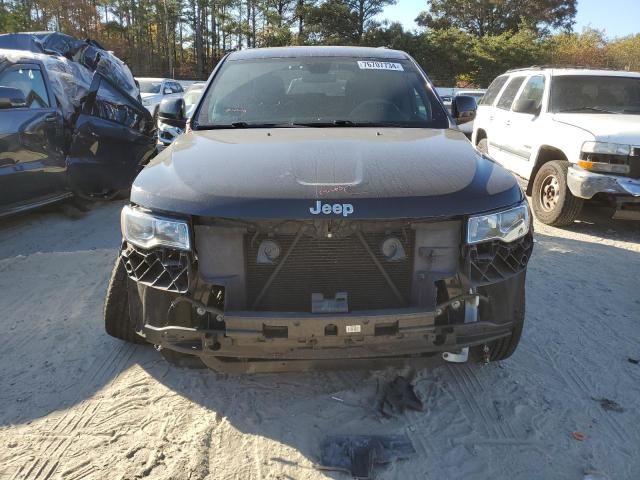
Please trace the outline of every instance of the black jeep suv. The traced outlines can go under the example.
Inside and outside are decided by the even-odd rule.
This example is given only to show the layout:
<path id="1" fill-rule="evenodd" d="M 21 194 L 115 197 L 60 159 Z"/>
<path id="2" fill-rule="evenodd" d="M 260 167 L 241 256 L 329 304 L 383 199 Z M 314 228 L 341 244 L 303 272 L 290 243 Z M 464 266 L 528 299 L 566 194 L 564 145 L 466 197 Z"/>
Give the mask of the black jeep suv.
<path id="1" fill-rule="evenodd" d="M 448 360 L 466 360 L 470 349 L 490 360 L 507 359 L 515 349 L 523 328 L 526 266 L 532 250 L 531 216 L 524 195 L 512 175 L 472 147 L 443 106 L 426 74 L 407 53 L 385 49 L 331 47 L 251 49 L 227 55 L 216 67 L 187 126 L 186 132 L 142 170 L 132 186 L 131 203 L 122 210 L 123 244 L 113 272 L 104 308 L 107 333 L 128 341 L 146 341 L 159 346 L 169 359 L 196 357 L 215 370 L 250 371 L 295 369 L 338 362 L 368 363 L 373 358 L 442 354 Z M 474 118 L 475 102 L 470 98 L 457 97 L 451 110 L 458 122 Z M 176 98 L 161 105 L 163 121 L 182 121 L 183 101 Z"/>

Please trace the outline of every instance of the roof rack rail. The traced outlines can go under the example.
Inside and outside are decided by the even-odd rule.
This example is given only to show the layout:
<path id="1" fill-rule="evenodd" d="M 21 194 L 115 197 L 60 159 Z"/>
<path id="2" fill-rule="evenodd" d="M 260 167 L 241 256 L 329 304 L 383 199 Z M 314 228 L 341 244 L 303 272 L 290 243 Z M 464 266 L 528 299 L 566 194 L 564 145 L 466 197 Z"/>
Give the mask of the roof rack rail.
<path id="1" fill-rule="evenodd" d="M 506 73 L 528 70 L 557 69 L 582 69 L 605 70 L 617 71 L 622 70 L 618 68 L 587 65 L 565 64 L 544 64 L 540 65 L 534 65 L 527 67 L 521 67 L 513 69 L 508 70 Z"/>

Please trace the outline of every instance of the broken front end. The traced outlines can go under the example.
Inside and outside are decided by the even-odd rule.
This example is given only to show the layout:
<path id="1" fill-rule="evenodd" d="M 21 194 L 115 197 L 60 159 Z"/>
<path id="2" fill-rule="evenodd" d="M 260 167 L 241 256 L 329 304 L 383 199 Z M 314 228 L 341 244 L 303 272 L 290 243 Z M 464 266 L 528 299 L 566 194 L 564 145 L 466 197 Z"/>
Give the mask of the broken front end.
<path id="1" fill-rule="evenodd" d="M 121 257 L 129 277 L 128 292 L 130 313 L 139 334 L 160 347 L 198 356 L 211 368 L 246 370 L 245 363 L 285 369 L 293 362 L 306 367 L 323 360 L 361 359 L 455 352 L 511 335 L 514 318 L 523 306 L 526 267 L 533 247 L 528 207 L 525 203 L 508 211 L 464 219 L 441 221 L 406 220 L 376 221 L 337 219 L 286 221 L 249 221 L 201 218 L 190 220 L 163 218 L 134 207 L 125 207 L 122 214 L 123 242 Z"/>

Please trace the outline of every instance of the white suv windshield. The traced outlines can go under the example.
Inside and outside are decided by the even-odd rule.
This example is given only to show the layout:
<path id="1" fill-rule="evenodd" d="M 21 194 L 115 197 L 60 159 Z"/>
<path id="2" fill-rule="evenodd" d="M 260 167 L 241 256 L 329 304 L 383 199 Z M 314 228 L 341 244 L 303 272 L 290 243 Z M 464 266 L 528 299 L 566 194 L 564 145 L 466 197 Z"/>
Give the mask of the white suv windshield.
<path id="1" fill-rule="evenodd" d="M 640 78 L 628 77 L 608 76 L 568 75 L 553 77 L 551 87 L 551 111 L 557 113 L 613 113 L 640 114 Z"/>
<path id="2" fill-rule="evenodd" d="M 193 128 L 215 128 L 277 126 L 386 126 L 448 128 L 448 119 L 446 113 L 413 64 L 405 60 L 375 60 L 347 57 L 301 57 L 226 61 L 217 74 L 202 103 Z"/>

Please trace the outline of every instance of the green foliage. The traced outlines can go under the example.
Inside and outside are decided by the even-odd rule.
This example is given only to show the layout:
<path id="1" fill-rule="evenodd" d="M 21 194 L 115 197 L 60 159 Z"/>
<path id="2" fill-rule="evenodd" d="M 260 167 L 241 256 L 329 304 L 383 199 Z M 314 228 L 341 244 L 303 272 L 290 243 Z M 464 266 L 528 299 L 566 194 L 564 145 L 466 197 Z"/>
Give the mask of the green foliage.
<path id="1" fill-rule="evenodd" d="M 421 13 L 417 19 L 419 24 L 438 30 L 453 28 L 460 29 L 477 36 L 494 35 L 499 35 L 506 32 L 517 32 L 523 27 L 541 33 L 548 33 L 550 28 L 561 29 L 570 31 L 575 21 L 577 0 L 532 0 L 528 1 L 516 0 L 431 0 L 427 2 L 429 7 L 428 11 Z"/>
<path id="2" fill-rule="evenodd" d="M 316 44 L 335 45 L 352 45 L 358 43 L 358 21 L 357 14 L 349 9 L 349 6 L 341 0 L 327 0 L 327 1 L 309 10 L 306 19 L 308 38 L 307 36 L 308 43 Z"/>
<path id="3" fill-rule="evenodd" d="M 449 28 L 442 30 L 431 30 L 421 35 L 419 50 L 415 52 L 417 61 L 423 66 L 436 85 L 455 86 L 460 76 L 468 73 L 474 63 L 473 52 L 476 37 L 455 28 Z"/>
<path id="4" fill-rule="evenodd" d="M 550 38 L 547 43 L 551 56 L 551 62 L 558 65 L 607 66 L 606 51 L 606 41 L 603 32 L 592 29 L 587 29 L 580 34 L 561 34 Z"/>
<path id="5" fill-rule="evenodd" d="M 320 44 L 341 44 L 346 45 L 366 43 L 365 36 L 368 32 L 379 28 L 379 24 L 375 21 L 375 17 L 382 12 L 385 6 L 395 4 L 396 0 L 327 0 L 308 10 L 306 21 L 309 34 L 308 39 L 311 43 Z"/>
<path id="6" fill-rule="evenodd" d="M 608 66 L 618 69 L 640 71 L 640 34 L 636 34 L 609 42 L 606 47 Z"/>
<path id="7" fill-rule="evenodd" d="M 418 31 L 407 31 L 398 23 L 378 22 L 378 16 L 383 8 L 397 0 L 95 0 L 0 0 L 0 32 L 49 30 L 57 29 L 75 36 L 94 38 L 128 62 L 136 76 L 158 76 L 173 75 L 183 78 L 206 78 L 214 66 L 225 53 L 238 48 L 279 46 L 305 44 L 382 46 L 406 51 L 416 59 L 438 86 L 472 86 L 485 87 L 498 75 L 511 68 L 550 63 L 640 70 L 640 34 L 608 41 L 603 31 L 588 29 L 579 34 L 565 31 L 550 36 L 548 28 L 570 29 L 575 15 L 575 0 L 431 0 L 428 13 L 421 14 L 420 21 L 429 28 Z"/>
<path id="8" fill-rule="evenodd" d="M 547 64 L 548 60 L 544 42 L 531 30 L 521 28 L 515 33 L 503 33 L 499 35 L 476 38 L 473 53 L 474 61 L 473 82 L 478 85 L 486 86 L 497 76 L 509 69 L 534 65 Z"/>
<path id="9" fill-rule="evenodd" d="M 22 31 L 29 28 L 32 24 L 30 16 L 30 11 L 27 5 L 22 3 L 10 4 L 3 3 L 0 7 L 0 32 L 5 33 L 12 33 Z"/>

